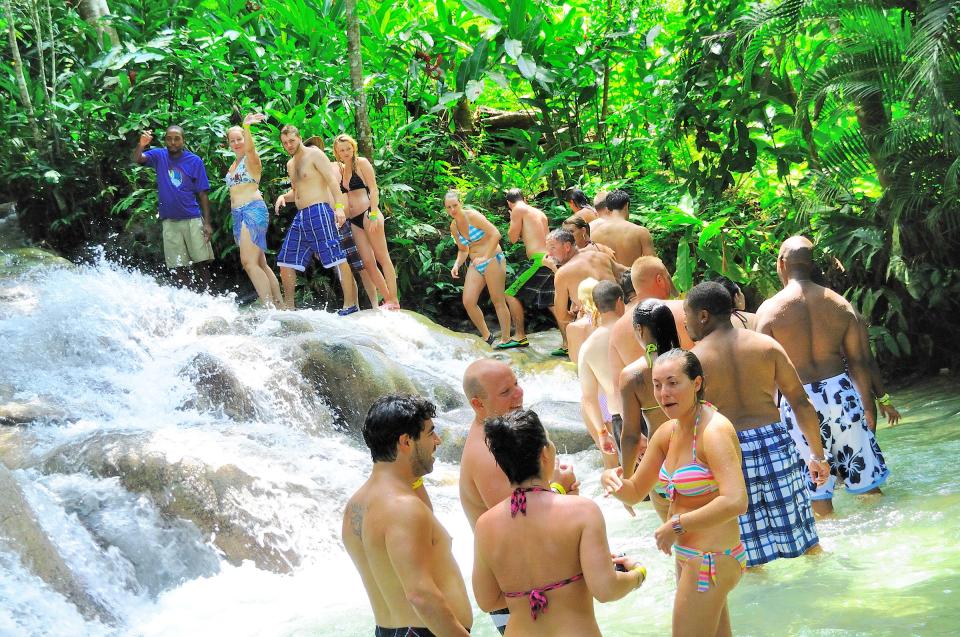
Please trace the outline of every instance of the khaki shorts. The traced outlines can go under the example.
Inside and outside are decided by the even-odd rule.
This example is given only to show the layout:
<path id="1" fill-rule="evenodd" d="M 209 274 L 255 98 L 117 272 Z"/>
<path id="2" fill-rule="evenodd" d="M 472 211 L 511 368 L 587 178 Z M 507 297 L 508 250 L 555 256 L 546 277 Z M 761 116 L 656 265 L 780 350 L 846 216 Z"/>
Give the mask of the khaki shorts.
<path id="1" fill-rule="evenodd" d="M 168 268 L 186 267 L 196 263 L 212 260 L 214 257 L 211 244 L 204 238 L 202 218 L 197 218 L 182 220 L 162 220 L 165 263 Z"/>

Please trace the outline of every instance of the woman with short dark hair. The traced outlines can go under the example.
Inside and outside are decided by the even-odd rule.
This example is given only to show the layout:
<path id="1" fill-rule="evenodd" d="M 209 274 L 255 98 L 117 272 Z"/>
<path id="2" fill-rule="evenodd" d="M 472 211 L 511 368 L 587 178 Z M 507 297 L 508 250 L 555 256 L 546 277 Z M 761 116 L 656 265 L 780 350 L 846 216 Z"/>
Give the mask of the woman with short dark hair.
<path id="1" fill-rule="evenodd" d="M 514 637 L 553 635 L 601 636 L 592 605 L 594 599 L 604 602 L 620 599 L 643 583 L 646 570 L 626 557 L 611 558 L 603 517 L 598 506 L 592 500 L 575 495 L 562 495 L 560 485 L 552 482 L 557 452 L 536 414 L 529 410 L 517 410 L 502 417 L 491 419 L 485 423 L 486 442 L 498 465 L 510 480 L 513 492 L 510 498 L 496 505 L 479 517 L 475 529 L 475 550 L 473 584 L 476 600 L 481 610 L 490 611 L 507 607 L 510 615 L 505 634 Z"/>

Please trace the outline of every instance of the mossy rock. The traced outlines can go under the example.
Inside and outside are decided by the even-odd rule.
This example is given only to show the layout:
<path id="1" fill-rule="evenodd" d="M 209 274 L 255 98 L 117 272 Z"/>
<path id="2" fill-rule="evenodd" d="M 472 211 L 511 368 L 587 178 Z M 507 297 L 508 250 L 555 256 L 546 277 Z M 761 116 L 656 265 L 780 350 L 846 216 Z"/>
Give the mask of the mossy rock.
<path id="1" fill-rule="evenodd" d="M 18 276 L 34 268 L 47 267 L 74 267 L 70 261 L 52 252 L 43 249 L 23 247 L 25 248 L 0 249 L 0 278 L 13 277 Z"/>

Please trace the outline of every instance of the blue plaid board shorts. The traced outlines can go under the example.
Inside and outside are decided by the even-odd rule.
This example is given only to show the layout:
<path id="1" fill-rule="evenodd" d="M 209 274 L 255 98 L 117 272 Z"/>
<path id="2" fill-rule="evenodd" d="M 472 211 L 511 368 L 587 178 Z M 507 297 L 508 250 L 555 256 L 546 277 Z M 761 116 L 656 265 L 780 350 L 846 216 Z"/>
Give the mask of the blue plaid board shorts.
<path id="1" fill-rule="evenodd" d="M 346 256 L 347 261 L 351 268 L 355 272 L 361 272 L 364 268 L 363 260 L 360 256 L 354 240 L 351 227 L 352 223 L 345 223 L 339 228 L 340 242 L 340 246 Z"/>
<path id="2" fill-rule="evenodd" d="M 747 512 L 739 517 L 741 539 L 746 548 L 748 568 L 782 558 L 798 557 L 819 543 L 805 477 L 806 465 L 801 460 L 786 426 L 778 421 L 772 424 L 737 433 L 742 453 L 742 463 L 749 503 Z"/>
<path id="3" fill-rule="evenodd" d="M 831 474 L 826 484 L 818 487 L 808 477 L 807 484 L 812 500 L 830 500 L 833 496 L 837 478 L 842 480 L 848 492 L 855 495 L 865 493 L 884 484 L 890 473 L 874 434 L 868 427 L 861 398 L 848 374 L 842 373 L 836 376 L 806 384 L 804 388 L 818 415 L 820 424 L 821 441 L 828 455 Z M 810 458 L 810 447 L 796 423 L 796 417 L 789 403 L 782 399 L 780 409 L 782 420 L 786 425 L 802 458 Z"/>

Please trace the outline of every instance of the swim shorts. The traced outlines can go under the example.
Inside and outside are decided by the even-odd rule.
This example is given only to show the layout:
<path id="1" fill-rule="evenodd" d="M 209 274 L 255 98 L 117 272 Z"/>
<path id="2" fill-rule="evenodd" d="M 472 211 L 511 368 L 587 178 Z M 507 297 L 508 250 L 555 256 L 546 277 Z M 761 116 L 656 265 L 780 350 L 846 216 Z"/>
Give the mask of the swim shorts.
<path id="1" fill-rule="evenodd" d="M 347 261 L 354 272 L 361 272 L 364 266 L 353 237 L 352 227 L 350 223 L 345 223 L 339 228 L 340 246 L 346 256 Z"/>
<path id="2" fill-rule="evenodd" d="M 435 634 L 426 628 L 407 627 L 395 628 L 385 628 L 377 626 L 375 630 L 375 637 L 435 637 Z"/>
<path id="3" fill-rule="evenodd" d="M 739 517 L 741 538 L 747 550 L 747 566 L 752 567 L 783 557 L 790 558 L 800 556 L 819 543 L 805 478 L 806 464 L 801 461 L 786 426 L 778 421 L 771 424 L 737 433 L 742 453 L 742 466 L 749 500 L 747 512 Z"/>
<path id="4" fill-rule="evenodd" d="M 504 608 L 490 612 L 489 614 L 500 635 L 504 635 L 510 614 L 508 609 Z"/>
<path id="5" fill-rule="evenodd" d="M 889 472 L 873 432 L 869 430 L 860 396 L 847 373 L 842 373 L 833 377 L 807 384 L 803 386 L 819 417 L 821 438 L 831 469 L 831 474 L 826 484 L 818 487 L 808 478 L 807 484 L 812 500 L 827 500 L 832 498 L 837 479 L 841 479 L 849 493 L 862 494 L 884 484 L 889 476 Z M 788 428 L 802 459 L 809 458 L 811 450 L 797 424 L 793 410 L 784 399 L 780 407 L 782 419 Z"/>
<path id="6" fill-rule="evenodd" d="M 506 295 L 516 297 L 526 307 L 544 309 L 552 307 L 554 303 L 554 272 L 542 263 L 546 253 L 536 253 L 531 258 L 531 265 L 525 270 L 518 277 L 506 291 Z"/>
<path id="7" fill-rule="evenodd" d="M 332 268 L 346 262 L 346 256 L 340 246 L 340 236 L 335 224 L 333 209 L 326 203 L 318 203 L 298 211 L 289 229 L 277 258 L 278 266 L 304 271 L 313 254 L 317 254 L 325 268 Z"/>

